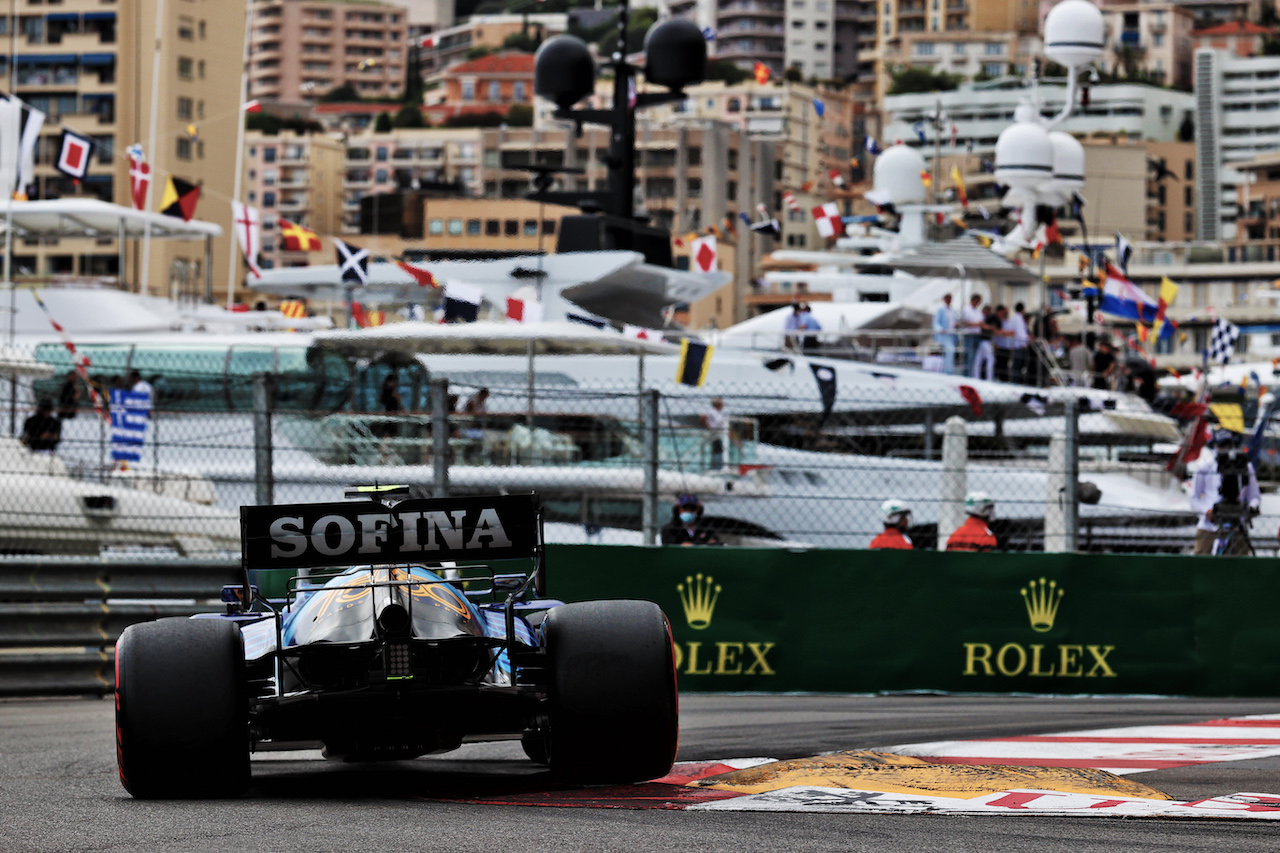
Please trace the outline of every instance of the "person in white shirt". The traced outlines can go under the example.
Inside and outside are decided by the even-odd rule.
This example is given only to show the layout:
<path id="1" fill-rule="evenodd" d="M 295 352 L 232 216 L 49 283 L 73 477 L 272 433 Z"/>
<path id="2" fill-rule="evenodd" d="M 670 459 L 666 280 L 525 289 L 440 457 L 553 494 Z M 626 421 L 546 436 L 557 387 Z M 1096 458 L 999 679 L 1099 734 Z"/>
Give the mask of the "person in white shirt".
<path id="1" fill-rule="evenodd" d="M 1010 334 L 1006 339 L 1009 352 L 1008 381 L 1023 384 L 1030 338 L 1024 312 L 1024 303 L 1015 303 L 1013 315 L 1006 314 L 1002 319 L 1002 329 Z"/>
<path id="2" fill-rule="evenodd" d="M 968 304 L 962 309 L 961 316 L 965 358 L 964 375 L 973 375 L 974 363 L 981 339 L 981 333 L 985 315 L 981 309 L 981 297 L 975 293 L 970 299 Z"/>
<path id="3" fill-rule="evenodd" d="M 942 373 L 951 375 L 954 371 L 957 341 L 955 332 L 956 326 L 956 320 L 954 312 L 951 306 L 952 300 L 951 294 L 945 294 L 942 299 L 943 304 L 935 312 L 933 319 L 934 341 L 942 345 L 943 351 Z"/>
<path id="4" fill-rule="evenodd" d="M 1201 451 L 1209 456 L 1194 475 L 1190 494 L 1188 498 L 1191 509 L 1199 514 L 1193 552 L 1196 556 L 1213 554 L 1221 519 L 1214 515 L 1222 498 L 1222 475 L 1219 471 L 1217 452 L 1240 448 L 1241 436 L 1229 430 L 1217 429 L 1209 446 L 1215 452 Z M 1250 460 L 1247 464 L 1247 476 L 1243 477 L 1238 490 L 1239 502 L 1255 513 L 1260 506 L 1261 494 L 1254 465 Z M 1247 535 L 1231 536 L 1226 553 L 1232 555 L 1248 555 L 1250 548 Z"/>
<path id="5" fill-rule="evenodd" d="M 724 403 L 722 398 L 717 397 L 712 399 L 710 407 L 700 417 L 702 424 L 710 432 L 710 468 L 716 470 L 724 468 L 727 460 L 725 453 L 726 447 L 725 440 L 727 436 L 736 446 L 740 446 L 740 440 L 731 433 L 729 426 L 729 417 L 724 411 Z"/>

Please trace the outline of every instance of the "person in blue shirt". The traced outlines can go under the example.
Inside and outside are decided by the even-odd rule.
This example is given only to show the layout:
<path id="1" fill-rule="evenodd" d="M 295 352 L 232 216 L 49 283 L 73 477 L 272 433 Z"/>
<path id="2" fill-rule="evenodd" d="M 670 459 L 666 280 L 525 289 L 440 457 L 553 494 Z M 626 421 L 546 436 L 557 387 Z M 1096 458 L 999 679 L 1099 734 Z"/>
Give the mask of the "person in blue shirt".
<path id="1" fill-rule="evenodd" d="M 944 295 L 942 299 L 943 303 L 935 312 L 933 319 L 934 341 L 943 347 L 943 373 L 951 375 L 954 371 L 957 343 L 955 314 L 951 306 L 952 297 L 949 293 Z"/>

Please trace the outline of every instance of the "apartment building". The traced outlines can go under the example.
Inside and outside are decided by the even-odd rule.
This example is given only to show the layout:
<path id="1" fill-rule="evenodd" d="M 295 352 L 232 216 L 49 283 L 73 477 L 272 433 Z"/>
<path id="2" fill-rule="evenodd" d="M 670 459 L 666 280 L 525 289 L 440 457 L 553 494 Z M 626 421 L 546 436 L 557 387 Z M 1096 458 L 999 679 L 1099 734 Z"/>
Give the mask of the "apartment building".
<path id="1" fill-rule="evenodd" d="M 505 116 L 513 105 L 532 106 L 534 85 L 534 54 L 514 51 L 505 51 L 454 64 L 442 73 L 443 85 L 437 89 L 439 97 L 431 97 L 423 112 L 432 122 L 438 124 L 454 116 L 478 113 L 495 113 Z"/>
<path id="2" fill-rule="evenodd" d="M 16 240 L 13 247 L 14 273 L 39 280 L 62 276 L 119 277 L 126 286 L 154 293 L 204 295 L 210 274 L 216 291 L 225 292 L 232 254 L 230 201 L 236 148 L 213 140 L 234 138 L 241 115 L 239 93 L 240 51 L 227 51 L 223 33 L 244 33 L 244 5 L 207 0 L 159 3 L 155 0 L 132 0 L 108 5 L 96 0 L 65 0 L 55 5 L 25 4 L 17 11 L 15 56 L 0 56 L 0 86 L 48 115 L 37 150 L 33 199 L 82 196 L 131 205 L 127 146 L 142 143 L 153 170 L 152 209 L 157 209 L 166 180 L 172 175 L 203 186 L 197 217 L 219 223 L 227 233 L 213 243 L 212 270 L 205 268 L 205 243 L 153 241 L 148 269 L 143 270 L 141 247 L 129 245 L 126 269 L 120 270 L 120 248 L 110 234 L 91 239 Z M 64 127 L 89 137 L 98 145 L 87 176 L 78 185 L 53 167 Z M 157 9 L 163 10 L 158 51 L 134 49 L 155 44 Z"/>
<path id="3" fill-rule="evenodd" d="M 328 263 L 332 256 L 332 246 L 326 243 L 320 253 L 286 251 L 279 236 L 279 220 L 284 219 L 324 235 L 342 233 L 343 167 L 346 150 L 341 139 L 319 134 L 286 134 L 274 135 L 248 131 L 245 140 L 243 187 L 245 203 L 260 209 L 262 235 L 261 266 L 267 268 L 302 266 L 312 263 Z"/>
<path id="4" fill-rule="evenodd" d="M 1195 46 L 1192 34 L 1196 25 L 1195 11 L 1183 4 L 1169 0 L 1162 2 L 1151 0 L 1132 0 L 1126 3 L 1110 2 L 1101 7 L 1107 34 L 1107 51 L 1102 61 L 1126 76 L 1134 76 L 1140 72 L 1152 75 L 1153 81 L 1189 90 L 1192 84 L 1191 59 Z"/>
<path id="5" fill-rule="evenodd" d="M 1250 21 L 1237 20 L 1195 30 L 1191 36 L 1195 48 L 1210 48 L 1231 53 L 1239 57 L 1249 57 L 1258 55 L 1262 52 L 1266 39 L 1275 37 L 1277 30 Z"/>
<path id="6" fill-rule="evenodd" d="M 450 66 L 466 61 L 470 51 L 476 48 L 486 48 L 496 51 L 502 49 L 507 37 L 524 32 L 537 32 L 544 38 L 567 32 L 569 24 L 569 15 L 562 13 L 537 13 L 533 14 L 491 14 L 474 17 L 461 23 L 439 29 L 420 40 L 417 46 L 420 70 L 425 79 L 433 79 Z"/>
<path id="7" fill-rule="evenodd" d="M 882 58 L 886 68 L 923 67 L 935 72 L 961 76 L 967 80 L 1000 78 L 1010 75 L 1022 77 L 1035 58 L 1042 55 L 1043 42 L 1038 34 L 1013 31 L 974 32 L 967 30 L 906 32 L 884 44 Z M 892 75 L 885 75 L 885 92 L 892 84 Z"/>
<path id="8" fill-rule="evenodd" d="M 403 94 L 408 47 L 407 11 L 400 5 L 366 0 L 254 0 L 250 3 L 249 98 L 290 102 L 315 99 L 340 86 L 350 84 L 362 98 L 395 98 Z"/>

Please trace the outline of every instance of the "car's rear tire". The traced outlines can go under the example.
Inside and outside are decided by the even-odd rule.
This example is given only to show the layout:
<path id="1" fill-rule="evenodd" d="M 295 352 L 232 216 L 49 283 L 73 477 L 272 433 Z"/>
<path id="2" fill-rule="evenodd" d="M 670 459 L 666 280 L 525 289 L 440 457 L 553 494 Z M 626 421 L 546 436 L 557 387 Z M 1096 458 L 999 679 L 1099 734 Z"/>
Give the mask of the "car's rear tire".
<path id="1" fill-rule="evenodd" d="M 242 635 L 235 624 L 219 619 L 171 618 L 129 626 L 116 643 L 116 733 L 119 774 L 123 785 L 135 798 L 228 797 L 242 795 L 250 782 L 248 723 Z"/>
<path id="2" fill-rule="evenodd" d="M 646 601 L 598 601 L 564 605 L 550 610 L 543 627 L 550 662 L 551 676 L 547 752 L 552 773 L 573 784 L 609 784 L 638 782 L 661 777 L 672 769 L 678 746 L 678 699 L 671 630 L 659 606 Z"/>

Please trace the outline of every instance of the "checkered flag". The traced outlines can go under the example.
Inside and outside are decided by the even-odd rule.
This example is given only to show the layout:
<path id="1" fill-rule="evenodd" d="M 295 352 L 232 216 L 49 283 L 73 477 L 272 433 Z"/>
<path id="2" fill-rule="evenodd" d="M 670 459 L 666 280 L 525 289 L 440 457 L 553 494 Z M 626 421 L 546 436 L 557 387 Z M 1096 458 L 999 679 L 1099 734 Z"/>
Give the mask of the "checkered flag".
<path id="1" fill-rule="evenodd" d="M 1236 343 L 1240 333 L 1239 328 L 1224 318 L 1218 318 L 1209 338 L 1207 351 L 1208 359 L 1226 364 L 1234 354 Z"/>

